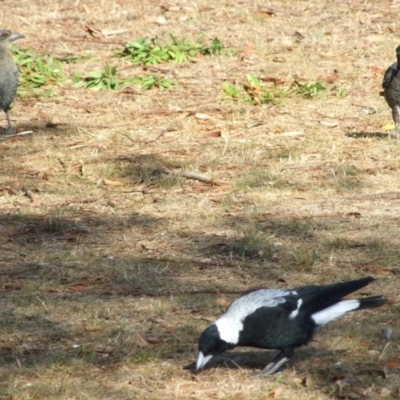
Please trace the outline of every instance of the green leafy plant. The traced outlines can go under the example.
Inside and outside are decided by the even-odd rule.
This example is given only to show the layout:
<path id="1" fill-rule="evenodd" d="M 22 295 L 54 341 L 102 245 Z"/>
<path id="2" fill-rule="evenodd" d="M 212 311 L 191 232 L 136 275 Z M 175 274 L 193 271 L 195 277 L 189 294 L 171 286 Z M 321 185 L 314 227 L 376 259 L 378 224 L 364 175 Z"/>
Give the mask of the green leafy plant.
<path id="1" fill-rule="evenodd" d="M 241 90 L 236 87 L 236 86 L 229 82 L 224 82 L 223 85 L 223 91 L 226 98 L 231 98 L 237 100 L 243 100 L 244 98 L 244 96 Z"/>
<path id="2" fill-rule="evenodd" d="M 164 61 L 168 61 L 170 58 L 169 54 L 163 49 L 155 44 L 155 41 L 149 39 L 141 38 L 136 40 L 128 42 L 125 47 L 122 51 L 117 51 L 116 55 L 120 57 L 130 57 L 132 62 L 136 64 L 155 64 L 160 63 Z"/>
<path id="3" fill-rule="evenodd" d="M 347 97 L 347 89 L 342 87 L 343 88 L 338 88 L 337 91 L 337 97 L 343 98 Z"/>
<path id="4" fill-rule="evenodd" d="M 286 87 L 280 88 L 276 86 L 269 88 L 263 87 L 260 79 L 256 76 L 252 74 L 247 74 L 247 81 L 249 82 L 238 87 L 230 83 L 226 82 L 223 85 L 223 90 L 225 97 L 255 105 L 264 104 L 268 104 L 283 105 L 283 98 L 287 97 L 293 94 L 298 95 L 306 99 L 312 99 L 318 97 L 329 88 L 324 84 L 320 82 L 306 82 L 302 84 L 295 80 L 290 87 Z M 344 97 L 348 94 L 345 89 L 343 89 L 335 92 L 338 97 Z"/>
<path id="5" fill-rule="evenodd" d="M 225 97 L 234 99 L 255 105 L 268 103 L 273 104 L 282 104 L 282 99 L 289 94 L 290 90 L 286 88 L 280 89 L 275 86 L 269 89 L 262 86 L 260 79 L 249 73 L 247 76 L 248 84 L 242 84 L 239 88 L 230 83 L 226 82 L 223 85 L 223 89 Z"/>
<path id="6" fill-rule="evenodd" d="M 164 79 L 158 76 L 154 75 L 149 75 L 144 77 L 136 76 L 127 80 L 126 83 L 131 83 L 140 85 L 143 89 L 148 90 L 153 88 L 164 89 L 169 89 L 175 85 L 175 82 L 167 79 Z"/>
<path id="7" fill-rule="evenodd" d="M 211 44 L 207 46 L 203 46 L 200 52 L 203 55 L 209 55 L 220 54 L 224 52 L 225 51 L 230 54 L 234 53 L 232 52 L 234 51 L 226 49 L 222 42 L 217 38 L 214 38 L 211 43 Z M 202 37 L 198 39 L 198 42 L 202 42 L 203 38 Z"/>
<path id="8" fill-rule="evenodd" d="M 158 44 L 156 39 L 141 38 L 128 42 L 123 49 L 116 52 L 117 57 L 129 57 L 134 64 L 151 65 L 166 62 L 183 62 L 199 54 L 208 55 L 221 53 L 225 48 L 221 41 L 216 38 L 208 45 L 203 44 L 203 37 L 201 37 L 194 42 L 190 42 L 185 38 L 178 38 L 171 34 L 170 36 L 171 42 L 165 45 Z"/>
<path id="9" fill-rule="evenodd" d="M 327 90 L 326 86 L 320 82 L 306 82 L 302 84 L 295 80 L 292 85 L 295 89 L 297 94 L 301 95 L 303 98 L 310 99 L 320 96 L 322 92 Z"/>
<path id="10" fill-rule="evenodd" d="M 35 89 L 47 85 L 60 85 L 65 79 L 65 74 L 61 62 L 52 56 L 43 54 L 36 54 L 30 50 L 24 50 L 20 49 L 16 46 L 12 46 L 15 60 L 19 68 L 19 82 L 18 93 L 26 93 L 30 89 Z"/>
<path id="11" fill-rule="evenodd" d="M 84 78 L 81 73 L 77 72 L 74 74 L 73 79 L 76 83 L 76 87 L 80 87 L 93 88 L 101 90 L 117 90 L 121 85 L 121 81 L 117 76 L 117 72 L 116 67 L 113 67 L 108 64 L 106 64 L 103 71 L 92 71 L 88 73 Z"/>
<path id="12" fill-rule="evenodd" d="M 246 76 L 250 85 L 244 85 L 245 90 L 249 96 L 253 104 L 262 104 L 266 103 L 277 104 L 281 104 L 282 100 L 281 99 L 287 95 L 289 91 L 288 89 L 279 89 L 275 86 L 270 89 L 262 87 L 260 80 L 254 75 L 250 74 Z"/>
<path id="13" fill-rule="evenodd" d="M 116 68 L 106 64 L 103 71 L 91 71 L 85 77 L 79 72 L 75 72 L 73 79 L 75 82 L 77 87 L 91 88 L 101 90 L 117 90 L 121 87 L 133 84 L 139 85 L 146 90 L 154 88 L 165 89 L 171 88 L 174 84 L 174 82 L 170 80 L 164 79 L 158 76 L 152 75 L 142 77 L 140 76 L 135 76 L 124 79 L 118 77 Z"/>

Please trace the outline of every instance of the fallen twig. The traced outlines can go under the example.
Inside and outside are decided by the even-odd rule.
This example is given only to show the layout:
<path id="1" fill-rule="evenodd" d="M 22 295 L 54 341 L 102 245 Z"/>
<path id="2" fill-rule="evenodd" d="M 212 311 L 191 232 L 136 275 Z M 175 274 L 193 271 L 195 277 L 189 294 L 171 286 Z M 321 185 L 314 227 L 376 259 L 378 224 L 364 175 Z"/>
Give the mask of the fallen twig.
<path id="1" fill-rule="evenodd" d="M 25 191 L 24 195 L 30 199 L 32 203 L 33 202 L 35 201 L 35 197 L 34 193 L 30 190 L 25 190 Z"/>
<path id="2" fill-rule="evenodd" d="M 58 204 L 57 206 L 60 207 L 67 206 L 73 204 L 88 204 L 96 202 L 100 200 L 102 198 L 100 197 L 96 198 L 82 199 L 74 199 L 63 202 Z"/>
<path id="3" fill-rule="evenodd" d="M 352 216 L 352 213 L 348 213 L 337 212 L 333 213 L 319 213 L 303 215 L 288 215 L 284 218 L 286 219 L 295 220 L 305 220 L 315 218 L 327 218 Z M 258 217 L 257 220 L 260 221 L 265 221 L 266 219 L 271 220 L 278 220 L 283 218 L 274 214 L 265 214 L 261 216 L 263 217 Z"/>
<path id="4" fill-rule="evenodd" d="M 164 129 L 153 139 L 151 139 L 144 141 L 139 140 L 135 140 L 131 138 L 126 134 L 120 134 L 129 140 L 133 143 L 149 144 L 157 141 L 161 138 L 168 132 L 176 131 L 177 129 L 173 127 L 169 127 Z"/>
<path id="5" fill-rule="evenodd" d="M 191 171 L 184 171 L 177 169 L 172 170 L 166 169 L 165 169 L 168 173 L 172 174 L 179 175 L 185 178 L 195 180 L 212 185 L 229 185 L 232 183 L 225 181 L 223 181 L 215 180 L 211 177 L 207 175 Z"/>
<path id="6" fill-rule="evenodd" d="M 386 192 L 382 193 L 370 194 L 365 195 L 357 196 L 351 198 L 351 199 L 362 200 L 373 200 L 384 199 L 393 200 L 400 199 L 400 192 Z"/>
<path id="7" fill-rule="evenodd" d="M 293 169 L 318 169 L 324 164 L 319 162 L 317 163 L 312 163 L 297 165 L 291 165 L 284 167 L 281 168 L 281 172 L 282 170 Z"/>
<path id="8" fill-rule="evenodd" d="M 11 138 L 23 136 L 29 135 L 33 133 L 33 131 L 25 131 L 16 134 L 8 135 L 4 135 L 0 137 L 0 141 L 3 141 Z"/>
<path id="9" fill-rule="evenodd" d="M 177 129 L 173 127 L 168 127 L 160 132 L 160 133 L 156 138 L 145 141 L 142 143 L 149 144 L 147 143 L 152 143 L 157 141 L 168 132 L 176 131 Z"/>

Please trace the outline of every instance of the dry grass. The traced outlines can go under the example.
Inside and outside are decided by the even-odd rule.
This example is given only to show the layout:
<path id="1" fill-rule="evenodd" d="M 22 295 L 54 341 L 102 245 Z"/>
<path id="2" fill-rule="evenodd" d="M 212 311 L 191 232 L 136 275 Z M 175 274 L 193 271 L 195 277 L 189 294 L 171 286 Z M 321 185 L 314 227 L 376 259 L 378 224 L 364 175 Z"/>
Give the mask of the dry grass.
<path id="1" fill-rule="evenodd" d="M 180 82 L 172 91 L 144 90 L 135 87 L 114 92 L 74 89 L 70 83 L 56 89 L 55 97 L 31 96 L 16 99 L 12 112 L 17 130 L 34 129 L 30 139 L 0 141 L 0 282 L 1 292 L 0 343 L 0 399 L 342 399 L 379 398 L 389 390 L 391 398 L 399 398 L 398 306 L 400 221 L 397 195 L 400 146 L 381 129 L 392 122 L 390 111 L 378 93 L 384 70 L 393 61 L 399 23 L 387 9 L 397 10 L 397 3 L 377 2 L 269 1 L 263 4 L 284 12 L 271 15 L 256 12 L 259 2 L 164 1 L 92 1 L 3 1 L 0 13 L 1 25 L 28 36 L 18 46 L 55 55 L 91 53 L 92 57 L 79 63 L 66 65 L 66 72 L 101 70 L 106 62 L 117 66 L 124 77 L 144 70 L 112 55 L 128 40 L 146 36 L 167 40 L 169 33 L 194 40 L 203 33 L 208 40 L 217 37 L 237 54 L 196 57 L 193 62 L 155 66 Z M 233 299 L 240 292 L 256 286 L 290 287 L 302 284 L 334 282 L 368 275 L 380 278 L 363 293 L 388 295 L 390 303 L 379 310 L 368 310 L 339 320 L 320 332 L 313 343 L 301 349 L 280 376 L 257 380 L 249 373 L 266 365 L 272 353 L 240 349 L 217 359 L 213 367 L 196 376 L 186 367 L 196 359 L 198 334 L 222 311 L 217 298 Z M 248 73 L 288 86 L 295 80 L 327 83 L 328 90 L 313 101 L 291 94 L 282 106 L 252 105 L 223 99 L 222 83 L 244 84 Z M 199 172 L 228 183 L 214 186 L 165 172 L 174 169 Z M 83 23 L 98 29 L 129 29 L 129 33 L 95 39 L 82 29 Z M 393 341 L 389 345 L 379 336 L 383 327 L 394 327 Z M 167 19 L 165 26 L 154 23 L 161 14 Z M 344 99 L 335 94 L 345 88 L 348 94 Z M 302 135 L 285 135 L 294 131 Z"/>

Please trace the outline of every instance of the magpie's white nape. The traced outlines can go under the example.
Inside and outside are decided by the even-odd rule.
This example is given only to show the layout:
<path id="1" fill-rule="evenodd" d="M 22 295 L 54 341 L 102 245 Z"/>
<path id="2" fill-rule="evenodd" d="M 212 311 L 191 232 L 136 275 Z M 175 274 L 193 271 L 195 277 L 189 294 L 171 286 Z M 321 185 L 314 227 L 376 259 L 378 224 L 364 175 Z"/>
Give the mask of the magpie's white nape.
<path id="1" fill-rule="evenodd" d="M 344 315 L 349 312 L 365 308 L 377 307 L 383 305 L 387 299 L 381 296 L 377 296 L 355 299 L 343 300 L 343 297 L 371 283 L 375 278 L 367 277 L 362 279 L 322 286 L 306 286 L 288 290 L 274 289 L 261 289 L 250 292 L 236 299 L 227 310 L 218 320 L 203 331 L 199 339 L 199 354 L 196 365 L 196 371 L 200 371 L 211 359 L 215 355 L 238 346 L 244 346 L 268 349 L 277 349 L 281 352 L 261 371 L 259 375 L 270 375 L 274 373 L 292 357 L 296 348 L 310 341 L 318 327 L 326 324 Z"/>

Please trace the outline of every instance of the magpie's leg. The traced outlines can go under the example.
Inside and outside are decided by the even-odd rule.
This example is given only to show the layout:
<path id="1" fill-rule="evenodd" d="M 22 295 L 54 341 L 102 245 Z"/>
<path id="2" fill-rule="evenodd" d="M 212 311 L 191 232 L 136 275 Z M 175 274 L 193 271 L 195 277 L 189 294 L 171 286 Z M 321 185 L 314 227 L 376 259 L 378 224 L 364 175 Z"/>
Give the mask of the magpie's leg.
<path id="1" fill-rule="evenodd" d="M 259 376 L 265 376 L 272 375 L 293 356 L 295 351 L 294 350 L 294 349 L 289 348 L 291 349 L 284 349 L 274 358 L 272 362 L 267 365 L 263 370 L 256 374 Z"/>
<path id="2" fill-rule="evenodd" d="M 392 114 L 394 122 L 395 122 L 395 128 L 396 138 L 398 141 L 399 137 L 399 106 L 397 105 L 395 105 L 392 110 Z"/>
<path id="3" fill-rule="evenodd" d="M 3 111 L 5 112 L 8 124 L 8 126 L 6 130 L 6 134 L 13 134 L 13 130 L 11 122 L 11 119 L 8 107 L 7 109 Z"/>

